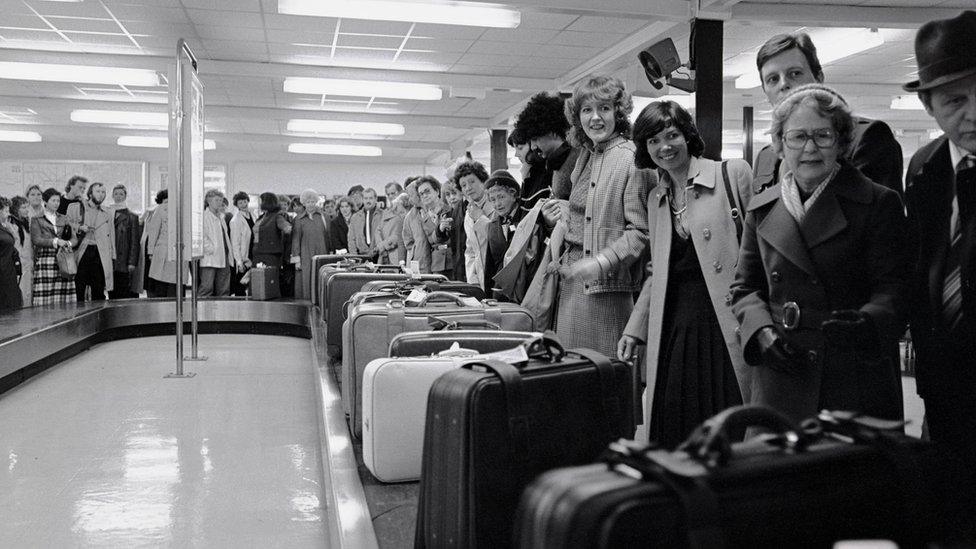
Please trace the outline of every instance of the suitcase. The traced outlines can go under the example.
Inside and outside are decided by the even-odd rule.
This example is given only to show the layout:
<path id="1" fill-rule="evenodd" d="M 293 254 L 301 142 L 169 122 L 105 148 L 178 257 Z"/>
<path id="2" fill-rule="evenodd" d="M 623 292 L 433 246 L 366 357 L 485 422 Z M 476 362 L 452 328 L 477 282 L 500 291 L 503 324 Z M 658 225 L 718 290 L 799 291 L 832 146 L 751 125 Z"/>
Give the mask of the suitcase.
<path id="1" fill-rule="evenodd" d="M 279 274 L 278 269 L 271 267 L 252 267 L 249 285 L 251 299 L 258 300 L 269 300 L 276 299 L 281 297 Z"/>
<path id="2" fill-rule="evenodd" d="M 923 547 L 933 542 L 972 540 L 972 494 L 959 489 L 967 485 L 965 468 L 932 444 L 902 435 L 900 422 L 885 422 L 842 412 L 823 412 L 818 420 L 807 420 L 801 432 L 782 415 L 767 408 L 740 406 L 724 411 L 705 423 L 674 453 L 628 440 L 615 442 L 599 463 L 554 470 L 539 477 L 523 493 L 516 521 L 517 548 L 607 548 L 649 546 L 676 547 L 792 547 L 831 548 L 837 540 L 882 539 L 895 541 L 900 547 Z M 749 426 L 760 426 L 775 432 L 730 446 L 728 434 Z"/>
<path id="3" fill-rule="evenodd" d="M 321 267 L 327 264 L 345 264 L 349 265 L 366 262 L 369 258 L 367 256 L 348 254 L 324 254 L 312 256 L 312 273 L 316 274 L 312 278 L 311 298 L 314 306 L 319 304 L 319 289 L 318 285 L 319 279 L 317 275 L 320 271 Z"/>
<path id="4" fill-rule="evenodd" d="M 433 355 L 449 349 L 456 343 L 459 347 L 476 351 L 480 353 L 490 353 L 516 347 L 527 341 L 539 338 L 543 335 L 538 332 L 504 331 L 496 325 L 482 321 L 451 323 L 435 330 L 416 332 L 407 332 L 397 335 L 391 340 L 388 355 L 390 357 L 412 357 Z"/>
<path id="5" fill-rule="evenodd" d="M 554 468 L 591 463 L 614 439 L 633 436 L 634 424 L 630 366 L 586 349 L 563 351 L 550 342 L 550 356 L 534 355 L 528 363 L 520 367 L 496 361 L 466 364 L 441 376 L 433 384 L 428 399 L 415 547 L 463 547 L 500 548 L 511 546 L 515 513 L 522 490 L 540 473 Z"/>
<path id="6" fill-rule="evenodd" d="M 377 303 L 364 303 L 350 309 L 349 316 L 342 329 L 342 339 L 345 350 L 342 357 L 341 392 L 343 402 L 354 437 L 359 438 L 361 433 L 362 388 L 361 383 L 364 368 L 371 360 L 388 356 L 390 343 L 395 335 L 405 332 L 425 331 L 443 322 L 460 321 L 487 321 L 506 330 L 529 332 L 534 331 L 534 322 L 530 314 L 518 305 L 494 302 L 490 300 L 480 302 L 470 297 L 444 292 L 432 292 L 416 306 L 406 306 L 402 300 Z"/>
<path id="7" fill-rule="evenodd" d="M 444 291 L 460 293 L 481 300 L 486 298 L 485 292 L 480 286 L 464 282 L 453 281 L 439 282 L 414 279 L 409 279 L 404 281 L 372 281 L 363 286 L 362 291 L 384 291 L 402 294 L 408 294 L 415 289 L 420 289 L 428 292 L 435 291 Z"/>
<path id="8" fill-rule="evenodd" d="M 415 481 L 420 478 L 424 427 L 428 392 L 435 379 L 444 373 L 461 365 L 470 358 L 478 355 L 478 351 L 462 348 L 443 351 L 433 356 L 374 359 L 365 367 L 363 380 L 362 431 L 364 465 L 381 482 L 398 482 Z"/>
<path id="9" fill-rule="evenodd" d="M 326 340 L 329 357 L 336 359 L 342 356 L 341 331 L 344 304 L 353 294 L 359 291 L 366 282 L 376 280 L 406 280 L 410 276 L 402 272 L 399 266 L 387 265 L 357 265 L 349 267 L 337 267 L 325 264 L 320 270 L 320 306 L 326 330 Z M 441 275 L 421 275 L 422 279 L 443 281 L 447 279 Z"/>

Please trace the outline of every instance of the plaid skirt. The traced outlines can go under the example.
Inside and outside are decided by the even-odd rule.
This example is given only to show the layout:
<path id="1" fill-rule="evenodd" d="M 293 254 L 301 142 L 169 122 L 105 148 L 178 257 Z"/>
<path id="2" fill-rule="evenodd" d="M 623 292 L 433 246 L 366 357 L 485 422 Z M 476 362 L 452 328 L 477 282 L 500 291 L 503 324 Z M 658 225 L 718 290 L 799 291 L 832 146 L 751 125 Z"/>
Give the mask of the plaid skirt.
<path id="1" fill-rule="evenodd" d="M 55 249 L 47 247 L 35 247 L 34 252 L 33 295 L 32 303 L 34 306 L 64 303 L 71 303 L 76 301 L 75 285 L 73 281 L 62 279 L 58 268 Z"/>
<path id="2" fill-rule="evenodd" d="M 584 294 L 584 282 L 581 278 L 569 279 L 561 276 L 560 281 L 557 316 L 555 330 L 564 348 L 585 347 L 595 350 L 611 358 L 616 357 L 617 344 L 622 335 L 634 306 L 633 292 L 612 292 L 593 294 Z M 582 258 L 582 247 L 570 245 L 564 264 L 569 267 Z"/>

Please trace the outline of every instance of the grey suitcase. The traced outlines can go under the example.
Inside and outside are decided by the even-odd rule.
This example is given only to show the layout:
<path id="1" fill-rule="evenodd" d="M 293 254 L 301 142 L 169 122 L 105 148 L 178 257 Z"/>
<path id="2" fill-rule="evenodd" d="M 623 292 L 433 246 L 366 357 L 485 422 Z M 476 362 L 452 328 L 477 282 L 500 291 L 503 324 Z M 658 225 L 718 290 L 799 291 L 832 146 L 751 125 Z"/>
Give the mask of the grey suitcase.
<path id="1" fill-rule="evenodd" d="M 342 359 L 341 390 L 344 409 L 348 415 L 351 430 L 357 439 L 361 435 L 362 393 L 361 383 L 365 366 L 372 360 L 387 356 L 390 343 L 396 335 L 406 332 L 424 331 L 445 321 L 478 321 L 489 322 L 504 330 L 527 332 L 534 331 L 534 320 L 530 313 L 519 305 L 486 300 L 480 302 L 469 297 L 445 292 L 431 292 L 420 305 L 411 307 L 405 306 L 403 301 L 396 300 L 384 303 L 364 303 L 352 308 L 342 330 L 342 339 L 345 349 Z"/>
<path id="2" fill-rule="evenodd" d="M 362 263 L 370 259 L 366 256 L 347 254 L 323 254 L 321 255 L 316 255 L 312 257 L 312 271 L 315 275 L 312 278 L 311 298 L 314 305 L 319 305 L 319 277 L 317 276 L 323 266 L 329 264 L 344 266 L 349 266 Z"/>

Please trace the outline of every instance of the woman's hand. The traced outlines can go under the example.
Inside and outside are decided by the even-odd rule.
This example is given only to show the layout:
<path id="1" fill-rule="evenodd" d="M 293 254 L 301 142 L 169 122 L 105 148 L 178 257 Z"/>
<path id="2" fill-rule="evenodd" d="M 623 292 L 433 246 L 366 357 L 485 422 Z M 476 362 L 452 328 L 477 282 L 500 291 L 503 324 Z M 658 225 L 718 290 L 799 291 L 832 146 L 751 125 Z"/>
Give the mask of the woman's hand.
<path id="1" fill-rule="evenodd" d="M 602 272 L 599 262 L 594 258 L 585 258 L 578 261 L 566 269 L 565 274 L 567 279 L 581 278 L 586 279 L 591 279 L 598 278 Z"/>
<path id="2" fill-rule="evenodd" d="M 761 329 L 756 336 L 764 366 L 783 373 L 795 375 L 800 373 L 808 367 L 808 363 L 802 351 L 783 337 L 771 325 Z"/>
<path id="3" fill-rule="evenodd" d="M 617 356 L 619 360 L 627 362 L 633 359 L 636 355 L 636 347 L 642 343 L 641 341 L 634 337 L 625 334 L 619 341 L 617 347 Z"/>
<path id="4" fill-rule="evenodd" d="M 568 219 L 569 215 L 569 205 L 567 200 L 555 199 L 547 199 L 543 205 L 541 212 L 548 227 L 552 227 L 561 219 Z"/>

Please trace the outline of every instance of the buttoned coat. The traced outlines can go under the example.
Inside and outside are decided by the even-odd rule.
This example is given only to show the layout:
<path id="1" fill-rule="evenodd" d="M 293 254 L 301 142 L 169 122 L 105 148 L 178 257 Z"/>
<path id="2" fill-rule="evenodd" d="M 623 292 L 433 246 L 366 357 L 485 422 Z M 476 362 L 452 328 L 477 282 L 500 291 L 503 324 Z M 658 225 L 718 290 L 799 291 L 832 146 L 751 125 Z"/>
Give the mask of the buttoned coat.
<path id="1" fill-rule="evenodd" d="M 882 121 L 853 116 L 854 127 L 853 138 L 846 158 L 869 179 L 902 195 L 903 160 L 901 147 L 895 138 L 889 126 Z M 753 190 L 755 195 L 778 182 L 781 169 L 781 160 L 770 144 L 759 151 L 754 164 Z"/>
<path id="2" fill-rule="evenodd" d="M 81 199 L 83 201 L 70 204 L 66 213 L 69 223 L 84 224 L 90 228 L 89 232 L 97 248 L 104 274 L 105 290 L 112 291 L 114 287 L 113 263 L 116 257 L 114 213 L 106 210 L 86 199 Z M 91 241 L 86 237 L 80 241 L 76 249 L 76 258 L 79 263 Z M 82 220 L 82 204 L 84 204 L 84 220 Z"/>
<path id="3" fill-rule="evenodd" d="M 149 275 L 152 279 L 171 284 L 175 284 L 177 281 L 175 256 L 169 257 L 168 232 L 168 202 L 156 207 L 147 224 L 146 232 L 147 236 L 147 248 L 151 253 Z M 184 273 L 185 282 L 189 280 L 188 268 Z"/>
<path id="4" fill-rule="evenodd" d="M 233 268 L 235 264 L 228 227 L 223 218 L 223 214 L 215 213 L 208 207 L 203 212 L 202 232 L 203 236 L 203 256 L 200 262 L 200 267 L 227 268 Z"/>
<path id="5" fill-rule="evenodd" d="M 113 219 L 115 230 L 116 256 L 114 264 L 114 272 L 128 272 L 129 265 L 135 268 L 139 260 L 140 229 L 138 216 L 127 208 L 119 208 L 114 210 L 114 215 Z"/>
<path id="6" fill-rule="evenodd" d="M 234 263 L 239 267 L 245 264 L 245 260 L 250 260 L 250 251 L 253 235 L 247 219 L 241 211 L 237 210 L 231 219 L 229 227 L 230 227 L 231 248 L 234 259 Z"/>
<path id="7" fill-rule="evenodd" d="M 376 242 L 373 236 L 382 216 L 382 210 L 376 206 L 370 214 L 370 226 L 365 228 L 366 220 L 366 213 L 365 209 L 355 212 L 350 219 L 348 226 L 348 235 L 347 240 L 350 254 L 354 254 L 371 256 L 375 256 L 376 252 Z M 370 244 L 366 244 L 365 234 L 368 230 L 371 240 Z"/>
<path id="8" fill-rule="evenodd" d="M 379 254 L 378 260 L 383 263 L 396 265 L 406 260 L 406 248 L 403 241 L 403 235 L 404 215 L 394 212 L 392 208 L 383 209 L 381 217 L 374 230 L 374 238 Z"/>
<path id="9" fill-rule="evenodd" d="M 976 386 L 976 379 L 971 352 L 976 332 L 976 214 L 966 212 L 975 202 L 972 185 L 958 182 L 961 238 L 960 247 L 962 310 L 962 321 L 955 331 L 947 330 L 941 318 L 946 255 L 950 244 L 949 237 L 955 175 L 950 156 L 948 137 L 943 136 L 917 151 L 910 163 L 907 178 L 906 198 L 911 236 L 916 252 L 916 267 L 912 282 L 911 332 L 916 351 L 916 379 L 919 394 L 928 401 L 932 399 L 950 403 L 956 398 L 972 398 L 971 388 Z"/>
<path id="10" fill-rule="evenodd" d="M 300 265 L 300 284 L 296 285 L 296 299 L 311 299 L 312 280 L 317 274 L 313 270 L 312 260 L 314 256 L 328 253 L 330 237 L 329 228 L 329 223 L 322 211 L 318 208 L 307 211 L 293 221 L 293 227 L 290 253 L 293 262 L 297 257 Z"/>
<path id="11" fill-rule="evenodd" d="M 597 145 L 594 150 L 582 148 L 572 175 L 573 185 L 586 185 L 588 189 L 585 207 L 582 245 L 585 257 L 596 257 L 601 263 L 601 273 L 595 278 L 584 280 L 584 294 L 630 291 L 637 292 L 643 280 L 644 254 L 647 244 L 647 201 L 650 190 L 658 181 L 653 171 L 636 168 L 633 158 L 636 146 L 621 135 Z M 587 163 L 591 163 L 589 181 L 580 181 Z"/>
<path id="12" fill-rule="evenodd" d="M 737 332 L 738 323 L 730 307 L 731 301 L 730 285 L 733 281 L 738 261 L 739 243 L 722 174 L 721 163 L 708 159 L 692 157 L 688 175 L 692 183 L 684 218 L 699 260 L 704 279 L 733 365 L 744 402 L 749 402 L 750 368 L 744 362 Z M 672 235 L 672 217 L 667 189 L 660 185 L 652 190 L 648 203 L 649 244 L 651 256 L 646 265 L 647 277 L 624 333 L 646 343 L 646 362 L 647 382 L 644 425 L 649 425 L 658 367 L 668 283 Z M 751 196 L 752 170 L 744 160 L 731 160 L 727 167 L 737 209 L 740 217 Z"/>
<path id="13" fill-rule="evenodd" d="M 905 327 L 909 258 L 904 237 L 906 224 L 901 201 L 895 192 L 872 182 L 845 162 L 798 225 L 784 204 L 778 184 L 751 199 L 746 216 L 738 269 L 732 287 L 732 309 L 740 323 L 740 334 L 746 362 L 753 366 L 752 402 L 775 408 L 797 420 L 815 415 L 821 408 L 852 409 L 880 417 L 899 418 L 902 414 L 900 375 L 896 359 L 898 340 Z M 762 365 L 756 335 L 765 326 L 782 325 L 781 306 L 794 301 L 800 309 L 798 329 L 783 332 L 785 337 L 805 352 L 809 360 L 801 374 L 786 374 Z M 851 355 L 842 355 L 834 344 L 826 345 L 820 324 L 833 310 L 856 309 L 868 314 L 877 330 L 880 343 L 874 348 L 859 348 Z"/>

